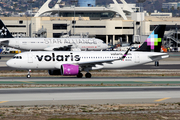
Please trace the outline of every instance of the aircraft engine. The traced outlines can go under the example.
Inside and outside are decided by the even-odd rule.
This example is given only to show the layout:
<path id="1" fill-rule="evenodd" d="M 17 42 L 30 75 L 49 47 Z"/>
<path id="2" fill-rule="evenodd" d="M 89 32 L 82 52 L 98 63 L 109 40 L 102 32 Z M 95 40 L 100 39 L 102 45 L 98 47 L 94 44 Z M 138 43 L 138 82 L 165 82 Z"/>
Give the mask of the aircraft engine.
<path id="1" fill-rule="evenodd" d="M 59 70 L 48 70 L 49 75 L 61 75 L 61 71 Z"/>
<path id="2" fill-rule="evenodd" d="M 65 64 L 61 65 L 61 74 L 66 76 L 73 75 L 78 75 L 79 71 L 79 66 L 77 65 L 68 64 Z"/>

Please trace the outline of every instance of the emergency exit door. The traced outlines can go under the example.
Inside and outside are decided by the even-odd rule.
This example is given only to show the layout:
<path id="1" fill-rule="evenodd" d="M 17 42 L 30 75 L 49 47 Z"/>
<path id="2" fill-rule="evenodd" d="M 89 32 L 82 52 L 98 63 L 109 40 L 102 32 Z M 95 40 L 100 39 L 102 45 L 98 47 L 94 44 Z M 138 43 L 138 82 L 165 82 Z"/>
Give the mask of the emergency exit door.
<path id="1" fill-rule="evenodd" d="M 138 53 L 136 53 L 135 56 L 135 63 L 140 63 L 140 57 Z"/>

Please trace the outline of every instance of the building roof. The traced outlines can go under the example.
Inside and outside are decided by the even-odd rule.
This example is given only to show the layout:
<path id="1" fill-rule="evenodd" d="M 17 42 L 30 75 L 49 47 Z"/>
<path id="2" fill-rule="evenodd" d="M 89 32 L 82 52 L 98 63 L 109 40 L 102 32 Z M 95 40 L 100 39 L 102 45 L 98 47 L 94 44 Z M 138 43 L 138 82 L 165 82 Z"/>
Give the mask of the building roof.
<path id="1" fill-rule="evenodd" d="M 102 12 L 110 12 L 119 13 L 124 20 L 127 20 L 127 18 L 125 14 L 128 12 L 130 13 L 134 11 L 132 9 L 124 0 L 120 0 L 123 4 L 123 8 L 120 8 L 119 5 L 116 0 L 113 0 L 114 4 L 114 7 L 109 8 L 103 7 L 65 7 L 61 8 L 60 9 L 59 4 L 56 4 L 53 8 L 49 8 L 48 4 L 49 6 L 49 3 L 53 0 L 47 0 L 44 4 L 39 10 L 35 16 L 36 17 L 38 17 L 46 13 L 50 13 L 54 14 L 64 12 L 75 12 L 73 11 L 79 12 L 83 12 L 81 13 L 87 12 L 91 13 Z"/>

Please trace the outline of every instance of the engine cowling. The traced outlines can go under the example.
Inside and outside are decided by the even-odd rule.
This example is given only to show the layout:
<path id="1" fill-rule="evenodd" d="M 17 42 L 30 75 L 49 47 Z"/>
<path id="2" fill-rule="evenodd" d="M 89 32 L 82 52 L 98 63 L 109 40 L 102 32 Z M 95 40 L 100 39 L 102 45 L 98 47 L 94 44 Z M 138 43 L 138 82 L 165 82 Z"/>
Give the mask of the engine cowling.
<path id="1" fill-rule="evenodd" d="M 73 75 L 78 75 L 79 71 L 79 65 L 66 64 L 62 64 L 64 65 L 61 65 L 61 74 L 66 76 Z"/>
<path id="2" fill-rule="evenodd" d="M 59 70 L 48 70 L 49 75 L 61 75 L 61 71 Z"/>

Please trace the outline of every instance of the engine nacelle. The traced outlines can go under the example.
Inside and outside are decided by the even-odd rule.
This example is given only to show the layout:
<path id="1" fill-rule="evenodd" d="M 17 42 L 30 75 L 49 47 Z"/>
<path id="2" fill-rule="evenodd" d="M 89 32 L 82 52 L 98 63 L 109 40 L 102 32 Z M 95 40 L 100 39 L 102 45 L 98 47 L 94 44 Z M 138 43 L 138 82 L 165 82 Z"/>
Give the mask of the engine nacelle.
<path id="1" fill-rule="evenodd" d="M 61 74 L 66 76 L 73 75 L 78 75 L 79 71 L 79 65 L 66 64 L 62 64 L 64 65 L 61 65 Z"/>
<path id="2" fill-rule="evenodd" d="M 59 70 L 48 70 L 49 75 L 61 75 L 61 71 Z"/>

